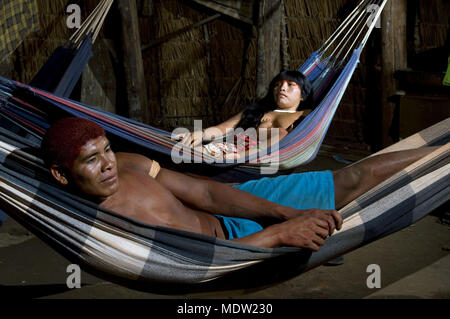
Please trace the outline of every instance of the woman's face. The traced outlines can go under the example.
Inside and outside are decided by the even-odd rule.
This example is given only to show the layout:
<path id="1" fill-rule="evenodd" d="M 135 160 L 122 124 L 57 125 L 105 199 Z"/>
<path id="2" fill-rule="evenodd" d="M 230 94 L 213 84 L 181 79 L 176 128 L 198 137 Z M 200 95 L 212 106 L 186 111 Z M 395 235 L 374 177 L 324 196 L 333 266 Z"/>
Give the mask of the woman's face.
<path id="1" fill-rule="evenodd" d="M 292 81 L 282 80 L 275 83 L 273 91 L 275 103 L 277 104 L 278 108 L 286 110 L 296 110 L 300 103 L 302 99 L 301 94 L 301 90 L 300 86 L 296 83 Z"/>

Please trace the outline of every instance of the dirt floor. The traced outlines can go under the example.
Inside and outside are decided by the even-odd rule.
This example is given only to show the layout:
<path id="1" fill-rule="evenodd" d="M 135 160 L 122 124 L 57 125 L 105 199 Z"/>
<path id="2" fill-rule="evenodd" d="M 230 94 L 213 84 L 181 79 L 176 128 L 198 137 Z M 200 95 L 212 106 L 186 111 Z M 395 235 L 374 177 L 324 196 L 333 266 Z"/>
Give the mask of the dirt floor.
<path id="1" fill-rule="evenodd" d="M 450 299 L 450 225 L 441 219 L 449 214 L 444 208 L 427 216 L 416 223 L 398 232 L 345 255 L 344 264 L 337 266 L 320 266 L 287 281 L 269 286 L 252 289 L 228 290 L 211 293 L 184 293 L 167 295 L 133 290 L 98 278 L 82 270 L 81 276 L 82 288 L 69 289 L 65 283 L 68 276 L 67 265 L 72 264 L 9 217 L 0 229 L 0 295 L 21 298 L 43 298 L 92 299 L 115 298 L 138 299 L 155 298 L 257 298 L 289 299 L 294 298 L 440 298 Z M 344 165 L 327 156 L 319 156 L 318 159 L 304 169 L 338 168 Z M 380 265 L 381 288 L 367 288 L 367 279 L 372 274 L 366 271 L 370 264 Z"/>

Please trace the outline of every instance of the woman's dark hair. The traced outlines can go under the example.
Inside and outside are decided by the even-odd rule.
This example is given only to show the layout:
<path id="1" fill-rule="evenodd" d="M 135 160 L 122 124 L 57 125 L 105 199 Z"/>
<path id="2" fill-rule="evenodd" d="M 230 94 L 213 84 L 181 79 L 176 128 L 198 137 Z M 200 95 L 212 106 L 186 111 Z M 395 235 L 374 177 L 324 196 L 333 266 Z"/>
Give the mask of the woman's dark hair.
<path id="1" fill-rule="evenodd" d="M 310 81 L 301 72 L 294 70 L 284 70 L 272 79 L 266 96 L 253 104 L 246 107 L 240 120 L 236 127 L 242 128 L 245 130 L 251 127 L 257 127 L 259 124 L 264 114 L 276 109 L 277 105 L 274 99 L 273 89 L 278 82 L 283 80 L 295 82 L 300 86 L 302 100 L 297 109 L 298 111 L 300 110 L 312 108 L 313 102 L 312 104 L 313 90 Z"/>

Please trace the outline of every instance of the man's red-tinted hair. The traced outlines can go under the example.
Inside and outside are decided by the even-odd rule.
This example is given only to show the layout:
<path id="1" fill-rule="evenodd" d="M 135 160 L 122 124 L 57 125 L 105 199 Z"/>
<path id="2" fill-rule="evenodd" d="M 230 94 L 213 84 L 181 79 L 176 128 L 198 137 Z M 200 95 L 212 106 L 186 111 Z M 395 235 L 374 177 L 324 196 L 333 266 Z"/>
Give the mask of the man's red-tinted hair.
<path id="1" fill-rule="evenodd" d="M 56 121 L 47 131 L 42 142 L 42 149 L 44 158 L 46 163 L 49 168 L 53 163 L 71 169 L 75 160 L 78 156 L 82 148 L 89 140 L 97 138 L 101 136 L 105 136 L 105 131 L 101 126 L 90 120 L 73 117 L 68 117 Z"/>

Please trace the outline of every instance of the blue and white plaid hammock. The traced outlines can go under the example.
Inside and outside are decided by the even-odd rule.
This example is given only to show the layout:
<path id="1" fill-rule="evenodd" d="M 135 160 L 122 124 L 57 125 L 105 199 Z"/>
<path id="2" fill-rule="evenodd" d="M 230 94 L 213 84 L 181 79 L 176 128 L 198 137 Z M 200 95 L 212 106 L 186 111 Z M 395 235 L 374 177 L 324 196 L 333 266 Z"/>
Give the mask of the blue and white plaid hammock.
<path id="1" fill-rule="evenodd" d="M 120 283 L 133 286 L 133 283 L 194 284 L 245 273 L 246 280 L 233 283 L 236 287 L 250 282 L 262 284 L 271 278 L 280 278 L 287 274 L 298 274 L 354 249 L 358 248 L 410 225 L 444 203 L 449 200 L 450 147 L 448 143 L 450 118 L 389 148 L 389 151 L 447 143 L 431 154 L 406 168 L 348 205 L 339 212 L 345 217 L 342 230 L 332 235 L 318 253 L 294 247 L 260 248 L 188 232 L 145 224 L 101 208 L 92 203 L 63 191 L 54 183 L 44 167 L 41 159 L 37 157 L 39 144 L 28 140 L 8 130 L 0 128 L 0 206 L 5 212 L 38 236 L 45 240 L 72 261 L 109 278 L 119 279 Z"/>

